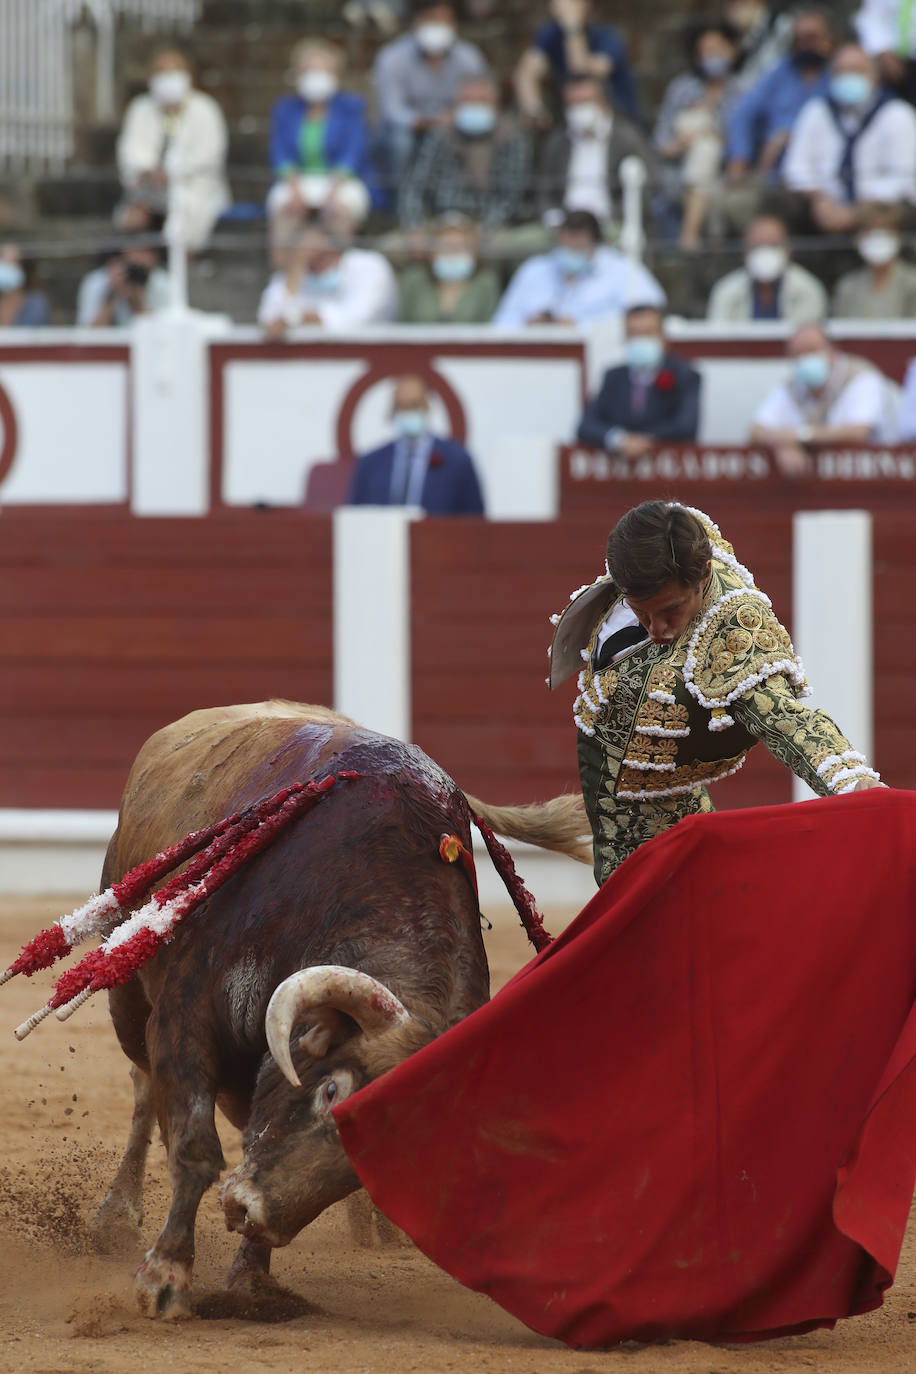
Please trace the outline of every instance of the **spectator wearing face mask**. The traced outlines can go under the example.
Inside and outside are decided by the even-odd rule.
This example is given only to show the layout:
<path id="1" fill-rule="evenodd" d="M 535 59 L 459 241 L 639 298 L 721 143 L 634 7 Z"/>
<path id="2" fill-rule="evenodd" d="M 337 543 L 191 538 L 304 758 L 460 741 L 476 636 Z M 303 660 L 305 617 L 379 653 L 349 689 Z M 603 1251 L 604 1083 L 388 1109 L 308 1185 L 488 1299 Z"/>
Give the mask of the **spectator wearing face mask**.
<path id="1" fill-rule="evenodd" d="M 473 220 L 453 214 L 442 220 L 434 234 L 432 252 L 428 263 L 410 265 L 401 276 L 399 322 L 413 324 L 464 324 L 489 322 L 499 302 L 501 284 L 494 270 L 481 266 L 478 260 L 478 232 Z"/>
<path id="2" fill-rule="evenodd" d="M 447 214 L 464 214 L 479 222 L 485 230 L 510 225 L 524 218 L 530 181 L 531 147 L 529 136 L 511 116 L 500 111 L 497 87 L 489 77 L 477 77 L 462 82 L 448 126 L 430 132 L 424 139 L 412 167 L 402 183 L 398 209 L 402 225 L 409 229 Z"/>
<path id="3" fill-rule="evenodd" d="M 665 296 L 661 286 L 642 264 L 631 261 L 621 252 L 603 243 L 600 225 L 592 213 L 577 210 L 567 212 L 556 232 L 555 247 L 549 252 L 531 257 L 518 268 L 506 289 L 493 320 L 494 325 L 509 327 L 543 324 L 581 325 L 598 318 L 623 315 L 627 308 L 637 300 L 664 307 Z"/>
<path id="4" fill-rule="evenodd" d="M 805 324 L 788 340 L 787 351 L 792 370 L 790 379 L 775 386 L 756 410 L 749 442 L 768 449 L 778 470 L 785 476 L 802 477 L 812 472 L 812 455 L 819 447 L 850 446 L 888 441 L 890 426 L 887 385 L 881 373 L 865 360 L 835 349 L 820 324 Z"/>
<path id="5" fill-rule="evenodd" d="M 861 203 L 870 202 L 916 205 L 916 114 L 912 107 L 880 86 L 874 61 L 859 46 L 848 44 L 839 49 L 831 65 L 828 95 L 813 98 L 803 108 L 791 137 L 782 168 L 786 187 L 805 196 L 813 226 L 824 233 L 843 233 L 855 230 Z"/>
<path id="6" fill-rule="evenodd" d="M 593 77 L 573 76 L 564 87 L 564 127 L 554 130 L 545 141 L 537 173 L 538 208 L 542 218 L 555 210 L 588 210 L 605 226 L 620 213 L 620 164 L 626 156 L 636 155 L 651 169 L 654 160 L 648 141 L 632 121 L 609 106 L 603 84 Z"/>
<path id="7" fill-rule="evenodd" d="M 309 211 L 322 211 L 336 232 L 350 233 L 367 218 L 372 200 L 373 173 L 369 160 L 369 138 L 365 101 L 356 93 L 340 90 L 343 56 L 337 47 L 323 39 L 307 38 L 295 46 L 291 58 L 291 78 L 297 93 L 280 98 L 273 106 L 271 121 L 271 162 L 276 180 L 265 202 L 273 225 L 283 220 L 296 225 Z"/>
<path id="8" fill-rule="evenodd" d="M 855 243 L 865 266 L 842 276 L 836 284 L 831 311 L 833 317 L 867 319 L 912 319 L 916 314 L 916 268 L 902 260 L 901 215 L 898 207 L 877 204 L 862 206 Z"/>
<path id="9" fill-rule="evenodd" d="M 194 88 L 189 62 L 182 53 L 169 49 L 159 52 L 151 63 L 148 92 L 137 96 L 128 106 L 117 145 L 117 163 L 127 201 L 136 201 L 153 212 L 166 214 L 165 237 L 177 237 L 195 252 L 205 244 L 218 217 L 231 203 L 225 172 L 228 138 L 226 124 L 215 100 Z"/>
<path id="10" fill-rule="evenodd" d="M 577 441 L 636 459 L 652 451 L 661 442 L 671 443 L 695 441 L 698 429 L 701 379 L 699 373 L 666 347 L 662 312 L 653 305 L 633 305 L 626 313 L 625 364 L 606 371 L 599 393 L 589 402 L 577 429 Z"/>
<path id="11" fill-rule="evenodd" d="M 760 215 L 749 224 L 744 237 L 744 264 L 718 281 L 711 291 L 706 318 L 713 323 L 739 323 L 760 320 L 785 320 L 796 325 L 825 316 L 827 309 L 827 291 L 815 276 L 791 260 L 790 247 L 785 224 L 775 216 Z"/>
<path id="12" fill-rule="evenodd" d="M 687 43 L 692 69 L 677 76 L 667 86 L 652 138 L 661 162 L 661 187 L 664 212 L 669 217 L 680 214 L 679 245 L 690 250 L 698 246 L 714 194 L 721 181 L 725 143 L 725 123 L 741 92 L 734 74 L 738 53 L 737 33 L 725 22 L 704 22 L 691 27 Z"/>
<path id="13" fill-rule="evenodd" d="M 415 0 L 410 31 L 380 48 L 371 72 L 377 108 L 379 161 L 384 169 L 387 191 L 393 199 L 424 135 L 431 131 L 449 128 L 462 84 L 487 75 L 486 61 L 478 48 L 458 38 L 455 6 L 435 0 Z"/>
<path id="14" fill-rule="evenodd" d="M 805 103 L 814 96 L 827 94 L 828 85 L 828 64 L 836 43 L 833 29 L 827 13 L 807 8 L 798 12 L 791 21 L 789 53 L 759 76 L 733 108 L 726 122 L 726 183 L 724 206 L 727 219 L 741 229 L 757 211 L 764 191 L 779 184 L 779 171 L 794 123 Z M 742 70 L 742 86 L 746 73 Z"/>
<path id="15" fill-rule="evenodd" d="M 472 457 L 457 440 L 433 434 L 430 427 L 429 396 L 423 377 L 409 374 L 399 377 L 395 385 L 391 415 L 396 437 L 390 442 L 358 459 L 349 497 L 350 505 L 397 506 L 421 506 L 428 515 L 483 515 L 484 509 L 479 481 Z"/>
<path id="16" fill-rule="evenodd" d="M 50 324 L 50 306 L 46 296 L 42 291 L 31 288 L 18 244 L 8 243 L 0 246 L 0 328 L 17 327 L 21 328 L 46 326 Z"/>
<path id="17" fill-rule="evenodd" d="M 282 338 L 288 329 L 304 325 L 318 325 L 338 330 L 393 320 L 397 311 L 397 283 L 387 259 L 379 252 L 350 247 L 320 224 L 311 224 L 301 230 L 291 250 L 286 270 L 274 274 L 263 293 L 258 312 L 258 321 L 269 338 Z"/>
<path id="18" fill-rule="evenodd" d="M 592 0 L 550 0 L 550 19 L 536 30 L 531 45 L 523 54 L 516 69 L 515 86 L 519 107 L 527 119 L 538 128 L 549 128 L 554 120 L 544 89 L 546 82 L 551 79 L 555 90 L 560 90 L 571 75 L 586 76 L 602 83 L 608 103 L 635 122 L 640 120 L 635 82 L 623 38 L 613 27 L 596 21 Z"/>
<path id="19" fill-rule="evenodd" d="M 162 269 L 160 252 L 155 248 L 126 239 L 103 252 L 100 264 L 83 278 L 78 288 L 76 318 L 77 326 L 90 328 L 123 327 L 129 325 L 136 316 L 164 309 L 171 301 L 171 288 L 168 274 Z"/>

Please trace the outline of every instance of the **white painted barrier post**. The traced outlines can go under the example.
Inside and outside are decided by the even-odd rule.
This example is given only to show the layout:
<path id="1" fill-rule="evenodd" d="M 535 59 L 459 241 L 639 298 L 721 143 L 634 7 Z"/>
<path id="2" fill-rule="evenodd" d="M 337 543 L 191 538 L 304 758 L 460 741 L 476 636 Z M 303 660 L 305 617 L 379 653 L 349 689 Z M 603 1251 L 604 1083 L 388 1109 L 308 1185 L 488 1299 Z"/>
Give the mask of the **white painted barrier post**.
<path id="1" fill-rule="evenodd" d="M 411 732 L 411 644 L 410 525 L 424 513 L 415 507 L 339 507 L 333 517 L 334 707 L 367 728 L 407 741 Z"/>
<path id="2" fill-rule="evenodd" d="M 804 663 L 813 694 L 809 704 L 820 706 L 832 716 L 852 745 L 873 763 L 873 596 L 872 516 L 866 511 L 796 512 L 793 522 L 793 637 L 795 646 Z M 808 799 L 814 794 L 796 777 L 794 785 L 795 800 Z"/>

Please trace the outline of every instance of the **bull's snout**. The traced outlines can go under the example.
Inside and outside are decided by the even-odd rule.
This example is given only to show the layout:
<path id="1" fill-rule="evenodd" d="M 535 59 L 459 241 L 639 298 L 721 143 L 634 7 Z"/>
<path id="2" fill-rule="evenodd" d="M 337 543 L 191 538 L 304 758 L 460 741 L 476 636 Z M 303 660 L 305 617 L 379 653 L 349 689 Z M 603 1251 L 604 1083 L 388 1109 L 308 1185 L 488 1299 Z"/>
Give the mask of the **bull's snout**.
<path id="1" fill-rule="evenodd" d="M 258 1243 L 275 1246 L 284 1244 L 283 1239 L 267 1229 L 263 1197 L 258 1188 L 247 1178 L 230 1177 L 223 1189 L 221 1200 L 228 1230 L 237 1232 Z"/>

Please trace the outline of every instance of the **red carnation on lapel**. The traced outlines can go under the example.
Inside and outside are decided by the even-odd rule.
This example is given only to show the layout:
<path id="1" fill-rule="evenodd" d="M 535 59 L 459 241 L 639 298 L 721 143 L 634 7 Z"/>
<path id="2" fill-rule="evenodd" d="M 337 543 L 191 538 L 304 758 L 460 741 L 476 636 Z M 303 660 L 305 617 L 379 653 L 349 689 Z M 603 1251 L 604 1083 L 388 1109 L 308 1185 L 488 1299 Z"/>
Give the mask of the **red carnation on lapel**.
<path id="1" fill-rule="evenodd" d="M 429 468 L 438 468 L 444 466 L 444 458 L 440 453 L 433 451 L 430 456 L 428 464 Z"/>
<path id="2" fill-rule="evenodd" d="M 674 389 L 676 382 L 675 374 L 669 369 L 663 369 L 657 374 L 654 385 L 657 390 L 664 391 L 670 391 Z"/>

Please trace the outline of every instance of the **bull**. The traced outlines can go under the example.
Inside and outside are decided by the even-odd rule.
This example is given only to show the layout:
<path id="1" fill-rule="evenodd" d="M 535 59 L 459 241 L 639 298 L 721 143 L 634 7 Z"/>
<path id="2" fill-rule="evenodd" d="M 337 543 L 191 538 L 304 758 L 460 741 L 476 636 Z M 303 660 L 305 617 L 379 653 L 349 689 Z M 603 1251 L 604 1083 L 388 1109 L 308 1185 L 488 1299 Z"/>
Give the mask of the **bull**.
<path id="1" fill-rule="evenodd" d="M 243 1134 L 243 1161 L 223 1186 L 226 1225 L 243 1236 L 226 1284 L 234 1290 L 268 1286 L 271 1249 L 286 1244 L 321 1211 L 360 1187 L 337 1134 L 331 1108 L 485 1003 L 490 986 L 475 886 L 461 864 L 443 863 L 439 846 L 444 832 L 471 848 L 469 803 L 454 781 L 417 748 L 368 731 L 324 708 L 274 702 L 193 712 L 149 738 L 131 769 L 101 878 L 104 887 L 190 831 L 250 806 L 280 788 L 348 769 L 360 780 L 335 791 L 203 903 L 143 970 L 108 995 L 117 1040 L 132 1063 L 134 1107 L 126 1151 L 92 1226 L 99 1247 L 109 1250 L 136 1243 L 143 1216 L 143 1179 L 152 1126 L 157 1119 L 167 1152 L 172 1198 L 167 1222 L 134 1277 L 139 1310 L 168 1319 L 189 1315 L 196 1215 L 203 1194 L 225 1167 L 214 1119 L 216 1105 Z M 545 808 L 476 809 L 500 829 L 580 857 L 581 805 L 560 798 Z"/>

